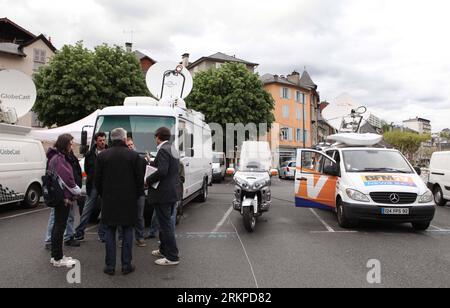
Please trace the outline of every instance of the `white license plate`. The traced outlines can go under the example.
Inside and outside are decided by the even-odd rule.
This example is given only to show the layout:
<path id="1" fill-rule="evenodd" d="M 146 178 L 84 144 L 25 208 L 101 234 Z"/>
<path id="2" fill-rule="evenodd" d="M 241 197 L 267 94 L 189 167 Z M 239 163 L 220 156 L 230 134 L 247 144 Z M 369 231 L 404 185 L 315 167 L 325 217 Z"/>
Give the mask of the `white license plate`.
<path id="1" fill-rule="evenodd" d="M 409 215 L 410 211 L 409 209 L 405 208 L 383 208 L 382 210 L 382 214 L 385 215 Z"/>

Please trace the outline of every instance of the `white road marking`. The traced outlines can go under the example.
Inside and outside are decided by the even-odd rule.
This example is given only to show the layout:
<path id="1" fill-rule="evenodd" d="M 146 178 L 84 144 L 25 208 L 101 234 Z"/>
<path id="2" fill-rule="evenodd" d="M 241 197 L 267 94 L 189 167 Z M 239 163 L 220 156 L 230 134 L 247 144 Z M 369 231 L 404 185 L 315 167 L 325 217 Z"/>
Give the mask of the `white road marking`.
<path id="1" fill-rule="evenodd" d="M 315 234 L 327 234 L 331 233 L 342 234 L 355 234 L 360 232 L 357 231 L 310 231 L 310 233 Z"/>
<path id="2" fill-rule="evenodd" d="M 243 242 L 235 226 L 231 220 L 229 220 L 230 224 L 232 225 L 239 240 L 246 256 L 248 262 L 250 266 L 251 271 L 254 279 L 255 284 L 257 289 L 259 289 L 258 281 L 257 281 L 253 266 L 252 265 L 251 261 L 245 247 Z"/>
<path id="3" fill-rule="evenodd" d="M 318 215 L 314 209 L 310 208 L 310 210 L 316 217 L 325 227 L 328 231 L 328 232 L 335 233 L 336 231 L 329 225 Z"/>
<path id="4" fill-rule="evenodd" d="M 444 229 L 438 227 L 433 225 L 431 225 L 431 227 L 436 229 L 438 231 L 444 231 Z"/>
<path id="5" fill-rule="evenodd" d="M 0 217 L 0 221 L 1 221 L 5 220 L 19 217 L 29 215 L 36 213 L 47 211 L 51 210 L 49 209 L 51 208 L 44 208 L 46 209 L 42 209 L 28 212 L 15 215 L 5 217 L 1 218 Z"/>
<path id="6" fill-rule="evenodd" d="M 219 230 L 224 224 L 228 218 L 231 214 L 233 210 L 233 207 L 229 207 L 231 208 L 226 212 L 221 221 L 217 224 L 215 228 L 212 232 L 213 233 L 217 233 Z"/>

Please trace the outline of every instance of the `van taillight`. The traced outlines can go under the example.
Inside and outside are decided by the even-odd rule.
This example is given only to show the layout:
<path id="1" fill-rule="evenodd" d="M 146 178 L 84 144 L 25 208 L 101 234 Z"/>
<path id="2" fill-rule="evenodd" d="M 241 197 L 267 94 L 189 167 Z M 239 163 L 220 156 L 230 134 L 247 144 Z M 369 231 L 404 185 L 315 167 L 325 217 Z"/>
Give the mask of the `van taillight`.
<path id="1" fill-rule="evenodd" d="M 83 178 L 86 178 L 87 176 L 86 172 L 83 172 L 82 175 Z"/>

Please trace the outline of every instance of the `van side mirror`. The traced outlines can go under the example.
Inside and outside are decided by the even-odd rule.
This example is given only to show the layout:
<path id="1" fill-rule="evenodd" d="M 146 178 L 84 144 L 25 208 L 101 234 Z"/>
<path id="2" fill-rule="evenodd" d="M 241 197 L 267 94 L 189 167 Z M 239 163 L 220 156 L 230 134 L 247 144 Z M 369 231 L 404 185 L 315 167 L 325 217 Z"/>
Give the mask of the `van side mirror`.
<path id="1" fill-rule="evenodd" d="M 414 169 L 419 176 L 423 175 L 422 174 L 422 171 L 420 167 L 414 167 Z"/>
<path id="2" fill-rule="evenodd" d="M 325 165 L 323 171 L 324 174 L 332 176 L 339 176 L 339 172 L 338 165 L 336 164 L 332 164 L 330 165 Z"/>
<path id="3" fill-rule="evenodd" d="M 88 132 L 83 130 L 81 134 L 81 139 L 80 154 L 84 156 L 87 154 L 89 148 L 87 144 L 88 134 Z"/>

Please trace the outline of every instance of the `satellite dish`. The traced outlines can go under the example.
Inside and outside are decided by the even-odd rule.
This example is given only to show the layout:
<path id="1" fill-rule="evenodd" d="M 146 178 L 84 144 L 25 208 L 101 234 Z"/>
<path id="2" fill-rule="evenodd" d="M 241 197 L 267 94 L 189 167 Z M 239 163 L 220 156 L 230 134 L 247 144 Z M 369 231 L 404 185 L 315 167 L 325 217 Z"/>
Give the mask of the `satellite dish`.
<path id="1" fill-rule="evenodd" d="M 322 112 L 322 117 L 334 128 L 339 131 L 346 132 L 346 128 L 342 126 L 352 120 L 353 116 L 356 114 L 360 117 L 362 122 L 359 123 L 362 127 L 363 121 L 368 121 L 371 114 L 365 107 L 360 107 L 353 99 L 350 95 L 346 94 L 342 94 L 332 102 Z M 354 132 L 348 127 L 349 132 Z"/>
<path id="2" fill-rule="evenodd" d="M 171 99 L 186 98 L 191 93 L 193 86 L 193 78 L 189 71 L 182 65 L 175 62 L 160 62 L 162 63 L 157 63 L 150 68 L 147 74 L 146 79 L 147 86 L 152 95 L 158 99 Z"/>
<path id="3" fill-rule="evenodd" d="M 0 102 L 3 108 L 15 110 L 18 118 L 25 116 L 29 112 L 30 112 L 36 100 L 37 94 L 35 85 L 31 77 L 21 72 L 14 70 L 2 70 L 0 73 Z"/>

